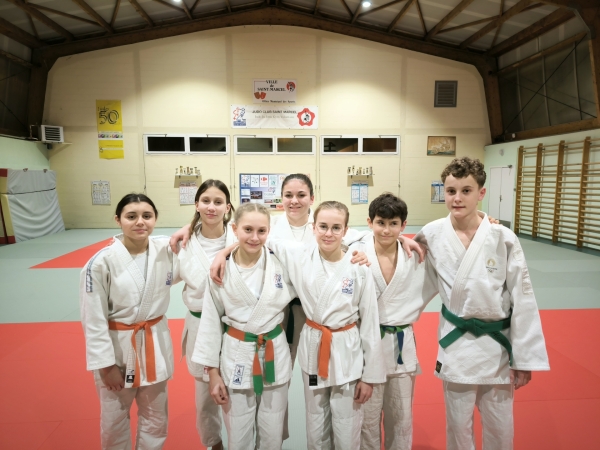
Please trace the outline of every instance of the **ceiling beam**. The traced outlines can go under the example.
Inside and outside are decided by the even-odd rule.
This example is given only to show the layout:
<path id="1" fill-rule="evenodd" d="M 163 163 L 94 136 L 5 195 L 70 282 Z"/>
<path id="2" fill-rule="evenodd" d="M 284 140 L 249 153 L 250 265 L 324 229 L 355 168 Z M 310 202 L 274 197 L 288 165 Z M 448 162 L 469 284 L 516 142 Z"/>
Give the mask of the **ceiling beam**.
<path id="1" fill-rule="evenodd" d="M 490 21 L 495 19 L 500 16 L 496 15 L 491 17 L 481 19 L 453 27 L 444 29 L 437 32 L 437 35 L 453 31 L 460 29 L 466 28 Z"/>
<path id="2" fill-rule="evenodd" d="M 39 35 L 32 18 L 29 14 L 26 14 L 26 18 L 27 17 L 33 32 L 35 37 L 39 39 Z"/>
<path id="3" fill-rule="evenodd" d="M 6 0 L 8 1 L 32 16 L 34 18 L 43 23 L 47 26 L 51 28 L 59 34 L 63 36 L 67 41 L 71 41 L 75 38 L 73 35 L 57 23 L 50 19 L 38 10 L 25 3 L 21 0 Z"/>
<path id="4" fill-rule="evenodd" d="M 317 14 L 319 5 L 321 0 L 316 0 L 315 6 L 313 12 L 314 16 L 315 15 Z"/>
<path id="5" fill-rule="evenodd" d="M 277 25 L 301 27 L 331 32 L 376 42 L 396 47 L 475 65 L 484 62 L 495 65 L 495 59 L 470 51 L 461 50 L 455 47 L 422 41 L 421 39 L 402 36 L 397 34 L 350 24 L 341 20 L 331 19 L 313 15 L 309 12 L 300 12 L 282 7 L 277 8 L 273 7 L 263 7 L 196 19 L 191 21 L 187 20 L 129 32 L 121 32 L 114 34 L 46 47 L 42 50 L 44 58 L 52 60 L 64 56 L 168 37 L 182 35 L 195 32 L 236 26 L 257 25 Z"/>
<path id="6" fill-rule="evenodd" d="M 360 17 L 362 17 L 390 7 L 393 5 L 406 1 L 407 0 L 394 0 L 390 2 L 375 8 L 371 9 L 365 11 L 360 14 Z"/>
<path id="7" fill-rule="evenodd" d="M 190 9 L 190 13 L 193 14 L 196 7 L 200 2 L 200 0 L 195 0 L 195 1 L 191 8 Z"/>
<path id="8" fill-rule="evenodd" d="M 426 26 L 420 5 L 419 0 L 416 0 L 416 6 L 420 20 L 423 29 L 424 35 L 425 36 L 428 34 Z"/>
<path id="9" fill-rule="evenodd" d="M 346 0 L 340 0 L 340 1 L 344 7 L 350 17 L 354 16 L 353 15 L 352 11 L 350 9 L 345 1 Z"/>
<path id="10" fill-rule="evenodd" d="M 177 6 L 172 3 L 162 0 L 153 0 L 156 2 L 162 4 L 162 5 L 178 11 L 179 12 L 183 14 L 186 14 L 184 9 Z M 188 16 L 188 18 L 191 18 L 191 16 Z M 184 1 L 180 2 L 183 3 L 183 2 Z"/>
<path id="11" fill-rule="evenodd" d="M 463 0 L 452 10 L 429 31 L 425 37 L 425 41 L 429 41 L 444 27 L 453 19 L 471 4 L 475 0 Z"/>
<path id="12" fill-rule="evenodd" d="M 190 10 L 187 6 L 185 2 L 185 0 L 182 0 L 183 10 L 184 8 L 185 13 L 191 21 L 193 18 L 192 14 Z"/>
<path id="13" fill-rule="evenodd" d="M 109 33 L 112 34 L 114 33 L 114 29 L 92 8 L 83 0 L 71 0 L 75 3 L 86 13 L 95 20 L 96 23 L 103 28 Z"/>
<path id="14" fill-rule="evenodd" d="M 231 10 L 231 5 L 229 0 L 225 0 L 228 12 L 231 12 L 232 8 Z"/>
<path id="15" fill-rule="evenodd" d="M 493 47 L 494 46 L 496 42 L 502 27 L 501 25 L 497 27 L 491 46 Z M 500 15 L 501 17 L 504 12 L 504 5 L 505 1 L 503 0 L 500 1 L 500 4 L 499 17 Z"/>
<path id="16" fill-rule="evenodd" d="M 543 57 L 557 52 L 565 48 L 571 47 L 576 43 L 583 39 L 587 34 L 587 32 L 582 32 L 554 45 L 517 62 L 498 70 L 498 75 L 501 75 L 511 71 L 517 68 L 535 61 Z"/>
<path id="17" fill-rule="evenodd" d="M 519 32 L 501 42 L 489 50 L 486 54 L 490 56 L 499 56 L 508 52 L 542 35 L 575 17 L 574 12 L 562 10 L 557 10 L 552 13 Z"/>
<path id="18" fill-rule="evenodd" d="M 38 48 L 47 45 L 40 40 L 40 39 L 16 26 L 11 23 L 0 17 L 0 33 L 21 44 L 31 48 Z"/>
<path id="19" fill-rule="evenodd" d="M 58 10 L 41 5 L 36 4 L 32 3 L 28 3 L 28 5 L 35 8 L 40 10 L 45 11 L 71 19 L 87 23 L 98 27 L 97 23 L 88 19 L 77 16 Z"/>
<path id="20" fill-rule="evenodd" d="M 37 66 L 35 66 L 29 62 L 22 59 L 5 51 L 0 49 L 0 57 L 4 57 L 6 59 L 28 68 L 33 68 Z"/>
<path id="21" fill-rule="evenodd" d="M 491 31 L 519 13 L 531 3 L 531 0 L 521 0 L 507 10 L 503 15 L 491 22 L 472 35 L 460 44 L 460 48 L 464 49 L 480 39 Z"/>
<path id="22" fill-rule="evenodd" d="M 111 19 L 110 25 L 111 27 L 115 25 L 114 24 L 116 20 L 120 6 L 121 0 L 116 0 L 115 6 L 113 10 L 113 13 Z"/>
<path id="23" fill-rule="evenodd" d="M 541 0 L 541 2 L 547 4 L 556 6 L 564 8 L 589 8 L 598 7 L 598 3 L 597 0 L 551 0 L 545 1 L 547 0 Z"/>
<path id="24" fill-rule="evenodd" d="M 147 23 L 150 27 L 154 27 L 154 24 L 152 20 L 142 7 L 141 7 L 137 1 L 138 0 L 129 0 L 129 1 L 132 6 L 136 11 Z"/>
<path id="25" fill-rule="evenodd" d="M 387 29 L 388 33 L 392 31 L 396 25 L 407 12 L 410 7 L 414 2 L 416 0 L 407 0 L 406 4 L 403 7 L 390 24 Z"/>
<path id="26" fill-rule="evenodd" d="M 351 22 L 352 23 L 354 23 L 363 9 L 362 3 L 363 2 L 359 1 L 358 5 L 352 17 Z"/>

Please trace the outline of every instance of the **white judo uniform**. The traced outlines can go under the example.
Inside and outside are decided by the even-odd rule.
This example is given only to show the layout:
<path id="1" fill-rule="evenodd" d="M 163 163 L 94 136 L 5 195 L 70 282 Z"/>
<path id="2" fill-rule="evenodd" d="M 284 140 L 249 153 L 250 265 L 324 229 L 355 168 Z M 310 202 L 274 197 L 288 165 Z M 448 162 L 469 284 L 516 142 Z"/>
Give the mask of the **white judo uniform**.
<path id="1" fill-rule="evenodd" d="M 200 318 L 203 307 L 203 298 L 209 279 L 210 265 L 216 253 L 237 240 L 230 225 L 226 226 L 224 237 L 217 239 L 205 239 L 200 234 L 200 226 L 188 241 L 186 248 L 181 248 L 175 263 L 178 267 L 180 275 L 185 284 L 182 294 L 183 301 L 188 309 L 185 319 L 185 325 L 182 337 L 182 356 L 185 356 L 189 373 L 195 378 L 196 425 L 202 444 L 206 447 L 211 447 L 221 442 L 221 423 L 220 410 L 210 395 L 208 374 L 203 365 L 195 363 L 191 360 L 201 319 Z"/>
<path id="2" fill-rule="evenodd" d="M 363 408 L 364 416 L 361 435 L 361 450 L 379 450 L 381 446 L 381 415 L 384 411 L 385 450 L 410 450 L 412 446 L 412 407 L 415 376 L 421 372 L 416 351 L 416 344 L 412 324 L 418 320 L 425 307 L 437 293 L 436 277 L 424 269 L 426 264 L 419 264 L 419 259 L 416 253 L 410 259 L 397 243 L 398 258 L 395 271 L 388 285 L 385 280 L 379 264 L 372 231 L 359 236 L 366 246 L 365 252 L 371 265 L 378 302 L 379 324 L 386 327 L 380 329 L 382 336 L 382 347 L 384 358 L 380 364 L 384 365 L 387 378 L 386 383 L 374 385 L 373 395 Z"/>
<path id="3" fill-rule="evenodd" d="M 490 224 L 487 215 L 480 212 L 482 221 L 468 248 L 464 247 L 452 226 L 450 216 L 427 224 L 415 238 L 428 246 L 429 270 L 437 275 L 438 288 L 444 306 L 451 314 L 464 320 L 477 319 L 487 323 L 505 320 L 509 327 L 498 332 L 500 341 L 504 335 L 512 347 L 513 366 L 509 366 L 509 354 L 506 348 L 488 334 L 477 337 L 468 331 L 444 348 L 439 346 L 435 375 L 444 381 L 447 425 L 447 449 L 475 450 L 472 430 L 473 410 L 476 405 L 480 411 L 483 425 L 483 449 L 513 449 L 513 387 L 510 383 L 510 369 L 533 371 L 549 371 L 549 363 L 538 309 L 522 248 L 516 235 L 506 227 Z M 459 335 L 461 331 L 441 314 L 438 335 L 439 340 Z"/>
<path id="4" fill-rule="evenodd" d="M 170 287 L 179 280 L 173 268 L 173 256 L 169 249 L 169 241 L 167 237 L 150 238 L 145 264 L 146 269 L 142 271 L 122 242 L 123 236 L 115 236 L 114 242 L 94 255 L 82 270 L 80 278 L 80 304 L 82 321 L 86 342 L 87 369 L 93 371 L 101 406 L 101 436 L 103 449 L 127 449 L 131 447 L 129 419 L 129 410 L 134 398 L 137 402 L 139 419 L 136 448 L 159 449 L 163 447 L 167 434 L 168 415 L 166 382 L 173 374 L 173 352 L 166 314 L 170 298 Z M 122 370 L 126 387 L 119 392 L 110 391 L 103 386 L 98 370 L 115 364 Z"/>
<path id="5" fill-rule="evenodd" d="M 281 327 L 285 308 L 295 294 L 286 272 L 276 257 L 263 247 L 262 256 L 254 267 L 265 270 L 260 287 L 248 286 L 234 261 L 233 255 L 228 259 L 222 287 L 210 282 L 204 297 L 203 312 L 192 361 L 210 367 L 220 367 L 221 377 L 229 392 L 229 402 L 223 406 L 224 419 L 228 434 L 228 448 L 233 450 L 244 449 L 254 449 L 254 426 L 257 430 L 256 449 L 281 449 L 283 424 L 287 401 L 288 383 L 292 375 L 291 360 L 285 333 Z M 261 396 L 255 393 L 256 383 L 254 375 L 257 368 L 255 362 L 256 342 L 238 339 L 231 334 L 232 329 L 239 334 L 259 336 L 278 330 L 279 334 L 271 340 L 274 371 L 274 382 L 268 382 L 267 354 L 269 349 L 269 341 L 259 348 L 258 356 L 259 376 L 263 381 L 264 389 Z"/>
<path id="6" fill-rule="evenodd" d="M 341 261 L 332 264 L 322 260 L 317 245 L 307 247 L 301 244 L 269 238 L 268 244 L 287 269 L 308 320 L 322 329 L 316 329 L 307 322 L 302 329 L 299 346 L 298 358 L 303 374 L 305 389 L 307 433 L 307 447 L 312 450 L 331 449 L 331 431 L 336 449 L 360 449 L 361 405 L 354 401 L 354 389 L 358 380 L 370 383 L 381 383 L 385 381 L 385 372 L 381 362 L 383 358 L 375 292 L 372 275 L 366 267 L 350 263 L 351 251 L 347 252 Z M 325 344 L 330 337 L 332 343 L 328 346 L 321 342 L 323 335 Z M 330 357 L 325 358 L 330 349 Z M 325 372 L 327 377 L 319 376 Z"/>

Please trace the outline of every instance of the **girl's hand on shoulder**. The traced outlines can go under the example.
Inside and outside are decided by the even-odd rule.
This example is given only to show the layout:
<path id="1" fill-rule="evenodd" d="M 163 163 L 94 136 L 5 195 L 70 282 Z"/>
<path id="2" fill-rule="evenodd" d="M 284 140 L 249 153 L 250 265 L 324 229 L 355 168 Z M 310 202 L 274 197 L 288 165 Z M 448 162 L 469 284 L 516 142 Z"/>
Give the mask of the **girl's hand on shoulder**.
<path id="1" fill-rule="evenodd" d="M 121 371 L 117 365 L 113 365 L 108 367 L 99 369 L 99 374 L 103 383 L 109 391 L 121 391 L 124 387 L 124 380 L 123 375 Z"/>
<path id="2" fill-rule="evenodd" d="M 496 219 L 491 216 L 488 215 L 488 219 L 491 224 L 500 224 L 499 220 Z"/>
<path id="3" fill-rule="evenodd" d="M 367 267 L 371 265 L 365 252 L 355 250 L 354 252 L 353 250 L 351 262 L 353 264 L 359 263 L 357 264 L 361 265 L 366 265 Z"/>
<path id="4" fill-rule="evenodd" d="M 361 381 L 358 381 L 356 386 L 355 391 L 354 401 L 360 404 L 366 403 L 371 397 L 373 392 L 373 388 L 372 384 Z"/>
<path id="5" fill-rule="evenodd" d="M 227 389 L 219 372 L 219 368 L 209 368 L 209 375 L 210 379 L 209 384 L 209 391 L 211 396 L 217 405 L 223 405 L 228 402 L 228 398 Z"/>

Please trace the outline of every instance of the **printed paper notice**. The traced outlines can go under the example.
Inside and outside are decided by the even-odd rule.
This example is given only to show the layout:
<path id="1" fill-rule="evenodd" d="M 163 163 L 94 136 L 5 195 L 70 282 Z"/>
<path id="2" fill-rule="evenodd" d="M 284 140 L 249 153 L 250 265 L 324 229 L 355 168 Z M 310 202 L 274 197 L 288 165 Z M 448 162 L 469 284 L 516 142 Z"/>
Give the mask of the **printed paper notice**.
<path id="1" fill-rule="evenodd" d="M 108 181 L 91 181 L 92 191 L 92 205 L 111 205 L 110 192 L 110 185 Z"/>
<path id="2" fill-rule="evenodd" d="M 181 182 L 179 187 L 179 191 L 180 205 L 195 205 L 195 195 L 197 190 L 197 186 L 195 181 L 191 181 L 189 182 Z"/>

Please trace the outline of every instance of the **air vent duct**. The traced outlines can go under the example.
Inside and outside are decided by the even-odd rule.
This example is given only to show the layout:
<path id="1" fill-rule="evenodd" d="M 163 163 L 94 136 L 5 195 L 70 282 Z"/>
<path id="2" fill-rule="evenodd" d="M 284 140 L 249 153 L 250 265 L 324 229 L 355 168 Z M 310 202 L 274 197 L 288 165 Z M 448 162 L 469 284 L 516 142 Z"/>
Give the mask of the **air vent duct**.
<path id="1" fill-rule="evenodd" d="M 457 101 L 457 81 L 435 81 L 435 96 L 434 107 L 456 107 Z"/>
<path id="2" fill-rule="evenodd" d="M 55 143 L 64 143 L 64 138 L 63 127 L 59 126 L 41 125 L 40 130 L 39 137 L 40 135 L 41 142 L 50 144 Z"/>

